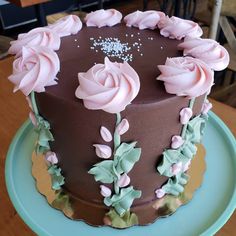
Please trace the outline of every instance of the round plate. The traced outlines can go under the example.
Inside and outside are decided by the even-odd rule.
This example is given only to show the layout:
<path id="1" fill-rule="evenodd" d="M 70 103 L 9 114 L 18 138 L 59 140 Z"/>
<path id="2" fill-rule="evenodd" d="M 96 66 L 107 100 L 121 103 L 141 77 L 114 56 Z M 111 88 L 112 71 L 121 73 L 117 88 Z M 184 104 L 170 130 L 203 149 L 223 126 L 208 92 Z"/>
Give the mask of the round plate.
<path id="1" fill-rule="evenodd" d="M 17 211 L 22 218 L 37 235 L 44 236 L 62 236 L 66 235 L 101 236 L 122 236 L 126 235 L 133 236 L 141 236 L 145 235 L 152 236 L 174 236 L 213 235 L 224 225 L 233 212 L 236 206 L 236 144 L 235 139 L 229 130 L 225 125 L 215 114 L 211 112 L 205 133 L 203 143 L 207 151 L 206 159 L 207 167 L 202 186 L 196 191 L 194 196 L 190 203 L 182 207 L 174 214 L 166 219 L 159 219 L 154 224 L 147 226 L 137 226 L 123 230 L 118 230 L 108 227 L 93 227 L 88 225 L 83 222 L 73 221 L 65 217 L 61 212 L 54 209 L 49 206 L 45 198 L 37 192 L 34 180 L 31 173 L 31 156 L 36 138 L 32 126 L 29 121 L 25 122 L 23 126 L 18 131 L 11 145 L 7 156 L 5 172 L 8 192 L 13 203 Z"/>

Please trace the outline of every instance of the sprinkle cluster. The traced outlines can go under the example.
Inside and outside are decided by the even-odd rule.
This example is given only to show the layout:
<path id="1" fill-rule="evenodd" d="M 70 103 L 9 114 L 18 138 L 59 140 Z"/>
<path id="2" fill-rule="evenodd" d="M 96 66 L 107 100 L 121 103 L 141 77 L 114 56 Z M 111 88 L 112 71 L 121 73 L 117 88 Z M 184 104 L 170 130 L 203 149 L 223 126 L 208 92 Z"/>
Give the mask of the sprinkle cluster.
<path id="1" fill-rule="evenodd" d="M 121 59 L 121 60 L 129 62 L 129 61 L 133 61 L 133 55 L 132 50 L 135 50 L 140 53 L 140 56 L 143 56 L 143 53 L 141 51 L 142 44 L 140 38 L 135 37 L 136 35 L 132 34 L 127 34 L 126 32 L 125 37 L 129 37 L 133 38 L 133 43 L 123 42 L 118 38 L 114 37 L 108 37 L 102 38 L 100 35 L 97 39 L 93 38 L 89 38 L 92 44 L 90 48 L 91 50 L 95 50 L 96 54 L 99 50 L 101 51 L 107 56 L 112 58 L 113 57 Z M 139 33 L 137 35 L 138 37 L 141 34 Z"/>
<path id="2" fill-rule="evenodd" d="M 123 60 L 124 61 L 132 61 L 133 59 L 133 54 L 128 52 L 132 49 L 131 48 L 129 45 L 129 43 L 122 43 L 118 38 L 110 37 L 104 38 L 104 39 L 100 36 L 98 39 L 90 38 L 90 41 L 92 41 L 92 45 L 90 48 L 91 50 L 95 50 L 97 53 L 99 48 L 106 56 L 111 57 L 115 57 Z"/>

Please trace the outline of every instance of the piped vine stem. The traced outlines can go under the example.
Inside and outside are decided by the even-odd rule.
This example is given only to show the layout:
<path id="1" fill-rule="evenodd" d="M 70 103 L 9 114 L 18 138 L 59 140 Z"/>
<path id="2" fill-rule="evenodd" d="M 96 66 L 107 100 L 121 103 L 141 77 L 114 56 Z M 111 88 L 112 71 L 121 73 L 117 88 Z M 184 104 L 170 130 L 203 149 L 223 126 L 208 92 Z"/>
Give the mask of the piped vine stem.
<path id="1" fill-rule="evenodd" d="M 31 96 L 31 100 L 33 111 L 37 117 L 38 114 L 39 115 L 38 109 L 36 103 L 35 97 L 35 93 L 33 90 L 30 95 Z"/>
<path id="2" fill-rule="evenodd" d="M 114 151 L 119 147 L 121 142 L 121 138 L 119 134 L 118 134 L 116 129 L 115 128 L 114 137 Z M 119 113 L 117 113 L 116 116 L 117 117 L 116 122 L 116 127 L 120 124 L 121 120 L 121 114 Z"/>

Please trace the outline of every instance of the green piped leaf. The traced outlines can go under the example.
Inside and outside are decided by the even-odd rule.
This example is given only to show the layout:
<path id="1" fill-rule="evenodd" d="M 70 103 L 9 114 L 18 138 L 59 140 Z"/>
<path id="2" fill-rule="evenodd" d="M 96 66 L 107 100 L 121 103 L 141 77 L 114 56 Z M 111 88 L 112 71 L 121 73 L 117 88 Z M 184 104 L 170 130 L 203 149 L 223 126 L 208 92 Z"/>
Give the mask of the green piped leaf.
<path id="1" fill-rule="evenodd" d="M 114 173 L 113 166 L 113 160 L 106 160 L 104 161 L 103 161 L 94 165 L 95 166 L 91 168 L 88 173 L 94 175 L 95 180 L 106 184 L 113 183 L 117 178 L 116 174 Z"/>
<path id="2" fill-rule="evenodd" d="M 122 217 L 119 215 L 117 213 L 114 209 L 112 209 L 105 215 L 108 216 L 110 219 L 113 227 L 122 229 L 125 228 L 130 227 L 136 225 L 138 225 L 138 218 L 136 214 L 134 213 L 129 212 L 131 211 L 126 211 Z"/>
<path id="3" fill-rule="evenodd" d="M 55 190 L 60 190 L 62 185 L 65 183 L 65 179 L 62 175 L 61 173 L 61 169 L 55 165 L 51 165 L 48 169 L 48 173 L 51 175 L 52 183 L 52 188 Z"/>
<path id="4" fill-rule="evenodd" d="M 197 148 L 195 144 L 190 141 L 185 141 L 185 144 L 180 148 L 182 149 L 180 149 L 183 156 L 182 159 L 181 157 L 182 162 L 186 162 L 194 157 L 194 154 L 195 156 L 197 152 Z M 188 160 L 185 160 L 186 159 Z"/>
<path id="5" fill-rule="evenodd" d="M 162 185 L 162 189 L 168 194 L 171 194 L 175 196 L 177 196 L 184 191 L 184 187 L 183 186 L 188 183 L 187 182 L 189 178 L 185 173 L 181 173 L 169 179 L 167 183 L 163 186 Z"/>
<path id="6" fill-rule="evenodd" d="M 141 148 L 135 148 L 136 142 L 133 142 L 129 144 L 125 143 L 122 143 L 117 149 L 114 155 L 115 157 L 116 167 L 116 171 L 119 173 L 117 174 L 127 173 L 131 170 L 136 162 L 140 159 L 141 153 Z"/>
<path id="7" fill-rule="evenodd" d="M 203 117 L 199 116 L 196 117 L 189 121 L 186 132 L 186 139 L 189 140 L 194 143 L 199 143 L 201 142 L 201 138 L 203 134 L 203 131 L 205 127 L 205 119 Z"/>
<path id="8" fill-rule="evenodd" d="M 134 200 L 134 199 L 142 197 L 141 196 L 141 191 L 135 190 L 134 191 L 133 186 L 129 186 L 131 187 L 120 189 L 120 193 L 118 194 L 113 195 L 112 197 L 108 197 L 104 198 L 104 201 L 105 205 L 114 207 L 116 211 L 121 217 L 124 216 L 125 212 L 127 212 L 130 208 Z"/>
<path id="9" fill-rule="evenodd" d="M 41 116 L 37 115 L 36 117 L 38 126 L 35 129 L 35 130 L 38 135 L 37 141 L 35 149 L 37 154 L 42 153 L 44 153 L 50 150 L 49 141 L 54 141 L 54 139 L 52 134 L 50 131 L 50 125 L 48 121 L 44 120 Z"/>

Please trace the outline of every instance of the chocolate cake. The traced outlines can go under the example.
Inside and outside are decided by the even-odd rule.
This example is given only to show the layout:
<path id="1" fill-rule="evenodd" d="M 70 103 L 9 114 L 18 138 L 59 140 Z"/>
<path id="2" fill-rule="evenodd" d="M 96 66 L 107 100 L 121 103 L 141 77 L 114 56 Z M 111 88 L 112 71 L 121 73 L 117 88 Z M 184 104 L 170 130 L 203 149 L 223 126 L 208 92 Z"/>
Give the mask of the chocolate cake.
<path id="1" fill-rule="evenodd" d="M 13 73 L 9 78 L 27 97 L 31 110 L 30 117 L 38 135 L 35 150 L 37 154 L 43 153 L 48 164 L 48 171 L 52 178 L 52 187 L 57 193 L 59 198 L 66 195 L 73 204 L 73 218 L 96 226 L 109 225 L 118 228 L 126 228 L 133 225 L 145 225 L 153 222 L 157 217 L 155 211 L 151 210 L 153 203 L 167 195 L 179 196 L 183 192 L 188 179 L 187 171 L 197 151 L 196 144 L 200 142 L 207 117 L 207 113 L 211 106 L 207 99 L 213 82 L 213 70 L 221 70 L 227 67 L 229 59 L 227 51 L 215 41 L 201 38 L 202 30 L 196 23 L 175 17 L 170 18 L 159 11 L 135 12 L 122 19 L 122 14 L 113 9 L 95 11 L 87 15 L 83 24 L 77 16 L 68 16 L 47 27 L 33 30 L 26 34 L 19 35 L 18 40 L 12 42 L 9 52 L 16 55 L 13 67 Z"/>

